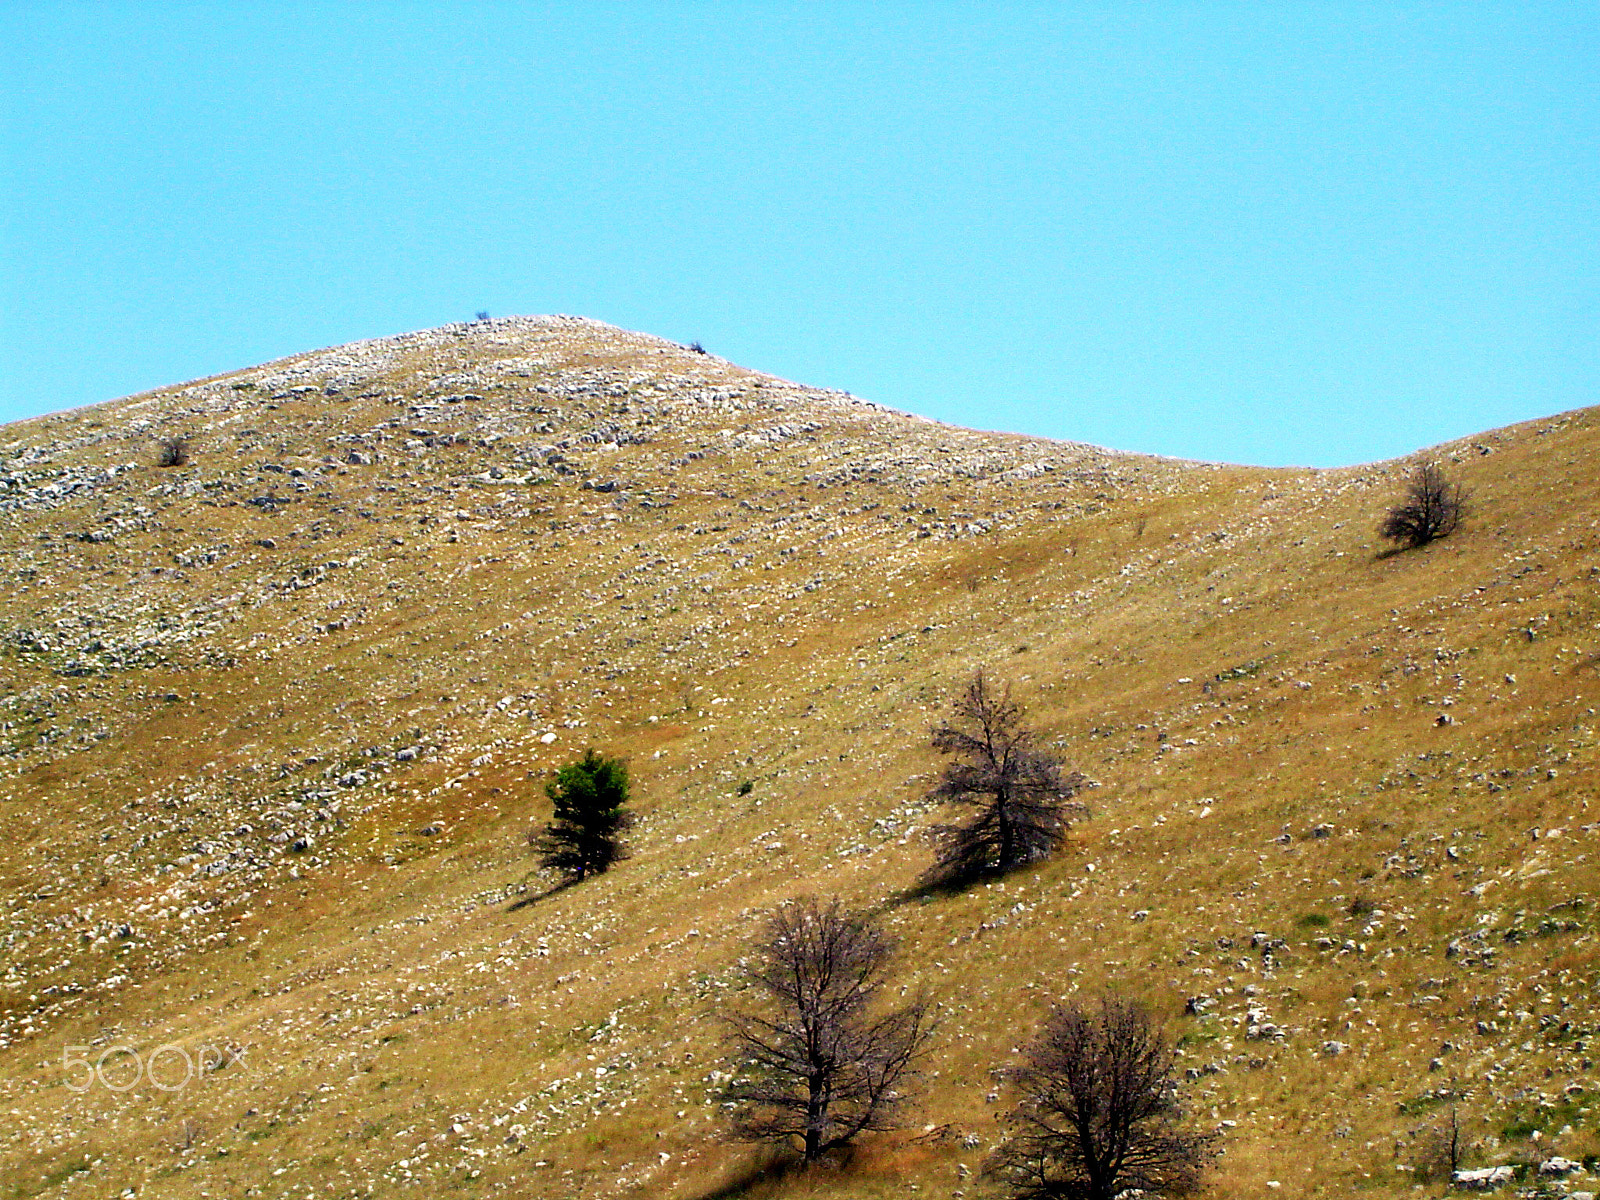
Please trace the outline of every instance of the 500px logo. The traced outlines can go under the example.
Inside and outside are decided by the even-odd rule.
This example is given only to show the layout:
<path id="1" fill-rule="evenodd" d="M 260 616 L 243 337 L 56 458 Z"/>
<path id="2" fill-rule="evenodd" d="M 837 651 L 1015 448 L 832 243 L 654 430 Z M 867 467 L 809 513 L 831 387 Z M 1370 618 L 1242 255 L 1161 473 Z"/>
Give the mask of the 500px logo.
<path id="1" fill-rule="evenodd" d="M 134 1047 L 124 1044 L 108 1046 L 93 1060 L 83 1054 L 92 1048 L 88 1046 L 67 1046 L 63 1048 L 62 1066 L 67 1075 L 66 1086 L 74 1092 L 85 1092 L 96 1083 L 113 1092 L 127 1092 L 144 1081 L 154 1088 L 169 1092 L 180 1091 L 198 1076 L 244 1061 L 242 1052 L 234 1048 L 201 1045 L 192 1053 L 180 1045 L 164 1044 L 151 1049 L 143 1059 Z"/>

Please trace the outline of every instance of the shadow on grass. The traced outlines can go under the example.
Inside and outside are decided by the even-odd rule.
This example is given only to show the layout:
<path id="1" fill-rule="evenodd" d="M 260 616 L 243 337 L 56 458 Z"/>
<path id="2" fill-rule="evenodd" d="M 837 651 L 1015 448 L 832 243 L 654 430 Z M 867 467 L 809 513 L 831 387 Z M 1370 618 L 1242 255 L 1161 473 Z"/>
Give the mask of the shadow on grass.
<path id="1" fill-rule="evenodd" d="M 570 878 L 559 881 L 539 894 L 523 896 L 509 905 L 505 911 L 509 913 L 520 911 L 575 885 L 579 880 Z"/>
<path id="2" fill-rule="evenodd" d="M 1375 551 L 1374 556 L 1374 561 L 1384 561 L 1399 556 L 1430 548 L 1445 540 L 1450 535 L 1440 535 L 1420 542 L 1408 540 L 1402 540 L 1397 543 Z"/>
<path id="3" fill-rule="evenodd" d="M 931 869 L 909 887 L 886 897 L 879 907 L 880 911 L 888 911 L 910 904 L 928 904 L 937 900 L 957 898 L 980 886 L 1018 877 L 1031 878 L 1040 861 L 1021 864 L 1009 870 L 988 869 L 972 872 L 960 872 Z"/>
<path id="4" fill-rule="evenodd" d="M 777 1195 L 781 1186 L 788 1181 L 816 1173 L 842 1171 L 848 1167 L 851 1159 L 850 1147 L 826 1155 L 817 1163 L 807 1164 L 793 1153 L 781 1151 L 769 1151 L 745 1163 L 720 1183 L 708 1190 L 694 1195 L 692 1200 L 756 1200 Z"/>
<path id="5" fill-rule="evenodd" d="M 892 909 L 915 903 L 924 904 L 940 899 L 949 899 L 959 897 L 980 884 L 1004 877 L 1001 873 L 990 873 L 969 877 L 934 877 L 921 879 L 911 886 L 886 898 L 883 908 Z"/>

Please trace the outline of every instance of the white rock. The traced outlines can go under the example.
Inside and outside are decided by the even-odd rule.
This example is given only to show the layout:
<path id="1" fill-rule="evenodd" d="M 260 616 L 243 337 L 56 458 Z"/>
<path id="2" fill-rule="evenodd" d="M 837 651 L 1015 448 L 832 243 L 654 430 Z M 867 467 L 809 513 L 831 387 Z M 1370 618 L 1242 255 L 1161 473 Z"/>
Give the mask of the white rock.
<path id="1" fill-rule="evenodd" d="M 1515 1178 L 1512 1167 L 1503 1165 L 1492 1167 L 1469 1170 L 1457 1170 L 1452 1177 L 1452 1181 L 1456 1187 L 1466 1190 L 1489 1191 L 1511 1184 Z"/>
<path id="2" fill-rule="evenodd" d="M 1582 1169 L 1582 1164 L 1578 1162 L 1558 1156 L 1554 1156 L 1540 1163 L 1538 1170 L 1541 1175 L 1552 1176 L 1563 1176 L 1574 1173 Z"/>

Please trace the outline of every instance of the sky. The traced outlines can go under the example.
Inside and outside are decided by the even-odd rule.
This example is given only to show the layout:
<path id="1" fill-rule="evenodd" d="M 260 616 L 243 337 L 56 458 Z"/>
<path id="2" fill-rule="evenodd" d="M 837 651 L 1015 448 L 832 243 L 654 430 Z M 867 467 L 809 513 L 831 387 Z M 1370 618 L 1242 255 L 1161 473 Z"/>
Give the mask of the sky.
<path id="1" fill-rule="evenodd" d="M 1594 3 L 778 3 L 182 3 L 0 2 L 0 421 L 74 407 L 344 342 L 491 315 L 569 312 L 688 342 L 743 365 L 962 425 L 1085 441 L 1127 450 L 1267 465 L 1342 465 L 1397 456 L 1444 440 L 1600 402 L 1600 12 Z"/>

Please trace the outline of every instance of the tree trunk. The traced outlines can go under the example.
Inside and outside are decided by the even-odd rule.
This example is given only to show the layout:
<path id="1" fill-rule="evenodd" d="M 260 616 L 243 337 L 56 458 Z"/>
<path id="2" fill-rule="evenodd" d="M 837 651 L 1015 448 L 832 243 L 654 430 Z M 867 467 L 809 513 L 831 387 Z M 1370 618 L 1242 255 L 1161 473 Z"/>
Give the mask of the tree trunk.
<path id="1" fill-rule="evenodd" d="M 808 1080 L 808 1098 L 805 1137 L 804 1160 L 809 1163 L 820 1157 L 823 1126 L 826 1113 L 826 1105 L 822 1077 L 818 1075 L 812 1075 Z"/>
<path id="2" fill-rule="evenodd" d="M 1009 810 L 1009 796 L 1001 792 L 996 798 L 996 809 L 998 818 L 999 846 L 998 852 L 999 860 L 997 866 L 1000 871 L 1007 871 L 1014 865 L 1016 856 L 1015 836 Z"/>
<path id="3" fill-rule="evenodd" d="M 1115 1189 L 1116 1175 L 1105 1158 L 1104 1149 L 1097 1139 L 1097 1132 L 1093 1120 L 1085 1116 L 1075 1122 L 1083 1153 L 1083 1165 L 1088 1178 L 1092 1200 L 1115 1200 Z"/>

